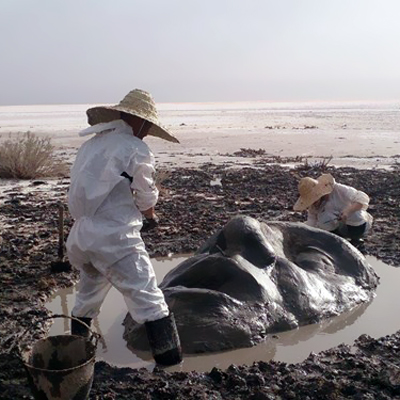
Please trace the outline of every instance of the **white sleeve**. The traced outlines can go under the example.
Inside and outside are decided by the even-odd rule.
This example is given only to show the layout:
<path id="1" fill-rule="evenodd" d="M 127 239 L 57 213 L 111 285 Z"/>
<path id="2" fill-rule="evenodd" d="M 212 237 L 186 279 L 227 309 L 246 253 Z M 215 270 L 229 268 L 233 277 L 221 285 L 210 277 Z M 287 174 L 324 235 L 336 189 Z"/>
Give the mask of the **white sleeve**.
<path id="1" fill-rule="evenodd" d="M 131 188 L 133 193 L 136 205 L 140 211 L 144 211 L 156 205 L 159 192 L 155 184 L 155 177 L 154 158 L 151 153 L 147 154 L 136 153 L 130 163 L 130 167 L 128 173 L 132 178 Z"/>
<path id="2" fill-rule="evenodd" d="M 357 190 L 357 193 L 354 195 L 353 202 L 355 202 L 359 203 L 363 205 L 363 209 L 367 209 L 369 204 L 370 199 L 368 195 L 365 193 L 361 191 Z"/>
<path id="3" fill-rule="evenodd" d="M 368 195 L 362 191 L 361 191 L 349 186 L 341 184 L 336 184 L 341 197 L 348 201 L 344 202 L 349 203 L 359 203 L 363 205 L 363 209 L 366 210 L 368 207 L 370 199 Z"/>

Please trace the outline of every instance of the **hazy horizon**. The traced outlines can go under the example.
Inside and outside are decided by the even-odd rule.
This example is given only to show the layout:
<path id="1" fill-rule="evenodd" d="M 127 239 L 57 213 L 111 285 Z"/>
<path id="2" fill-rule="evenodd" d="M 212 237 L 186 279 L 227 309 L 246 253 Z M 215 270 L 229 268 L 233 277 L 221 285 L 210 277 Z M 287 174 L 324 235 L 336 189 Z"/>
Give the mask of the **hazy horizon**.
<path id="1" fill-rule="evenodd" d="M 397 50 L 400 26 L 397 20 L 400 13 L 400 2 L 396 0 L 338 0 L 334 2 L 311 0 L 254 0 L 247 2 L 236 0 L 203 1 L 195 0 L 149 0 L 145 2 L 134 0 L 92 0 L 65 2 L 61 0 L 43 0 L 36 2 L 25 0 L 3 0 L 0 5 L 0 46 L 2 50 L 2 62 L 0 66 L 0 105 L 116 104 L 131 90 L 138 87 L 150 91 L 158 103 L 204 103 L 258 101 L 282 102 L 337 101 L 398 101 L 400 97 L 400 54 Z"/>
<path id="2" fill-rule="evenodd" d="M 316 111 L 325 109 L 333 111 L 338 110 L 364 110 L 400 111 L 400 100 L 351 100 L 347 101 L 327 100 L 314 100 L 304 101 L 300 100 L 290 101 L 253 101 L 228 101 L 182 102 L 158 102 L 156 105 L 159 112 L 172 111 L 195 111 L 218 110 L 222 111 L 265 110 L 299 111 L 314 110 Z M 109 106 L 113 103 L 58 103 L 56 104 L 32 104 L 10 105 L 0 105 L 0 117 L 8 115 L 28 114 L 67 113 L 80 113 L 86 116 L 86 110 L 94 106 Z"/>

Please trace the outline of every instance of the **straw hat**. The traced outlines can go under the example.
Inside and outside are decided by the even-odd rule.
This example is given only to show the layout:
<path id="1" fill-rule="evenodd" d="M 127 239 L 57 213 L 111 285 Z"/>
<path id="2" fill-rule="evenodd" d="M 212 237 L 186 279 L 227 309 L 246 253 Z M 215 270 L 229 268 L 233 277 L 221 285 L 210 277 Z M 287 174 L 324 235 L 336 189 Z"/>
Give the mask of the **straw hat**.
<path id="1" fill-rule="evenodd" d="M 101 123 L 109 122 L 120 118 L 120 112 L 122 112 L 136 116 L 152 123 L 148 133 L 148 135 L 159 137 L 168 141 L 179 143 L 179 140 L 160 125 L 155 103 L 150 93 L 139 89 L 136 89 L 129 92 L 118 105 L 112 106 L 98 106 L 87 110 L 88 122 L 91 125 L 95 125 Z"/>
<path id="2" fill-rule="evenodd" d="M 302 178 L 299 183 L 298 188 L 300 196 L 299 198 L 293 207 L 294 211 L 304 211 L 323 196 L 332 192 L 335 182 L 334 177 L 330 174 L 322 174 L 318 179 L 314 179 L 309 177 Z"/>

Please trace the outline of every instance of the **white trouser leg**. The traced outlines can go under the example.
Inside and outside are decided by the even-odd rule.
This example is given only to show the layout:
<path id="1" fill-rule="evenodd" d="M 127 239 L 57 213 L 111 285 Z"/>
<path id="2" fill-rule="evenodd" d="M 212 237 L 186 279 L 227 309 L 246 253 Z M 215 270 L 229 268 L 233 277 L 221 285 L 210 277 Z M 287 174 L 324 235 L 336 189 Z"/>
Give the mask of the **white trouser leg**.
<path id="1" fill-rule="evenodd" d="M 101 306 L 112 285 L 111 284 L 104 275 L 97 270 L 90 264 L 86 264 L 79 267 L 80 271 L 80 280 L 78 286 L 78 293 L 77 293 L 75 305 L 72 311 L 72 316 L 79 317 L 94 318 L 99 314 Z"/>
<path id="2" fill-rule="evenodd" d="M 169 310 L 162 292 L 158 287 L 154 270 L 149 257 L 146 251 L 138 251 L 125 257 L 114 264 L 107 269 L 106 276 L 113 286 L 122 293 L 132 318 L 139 323 L 143 323 L 147 321 L 154 321 L 169 315 Z"/>

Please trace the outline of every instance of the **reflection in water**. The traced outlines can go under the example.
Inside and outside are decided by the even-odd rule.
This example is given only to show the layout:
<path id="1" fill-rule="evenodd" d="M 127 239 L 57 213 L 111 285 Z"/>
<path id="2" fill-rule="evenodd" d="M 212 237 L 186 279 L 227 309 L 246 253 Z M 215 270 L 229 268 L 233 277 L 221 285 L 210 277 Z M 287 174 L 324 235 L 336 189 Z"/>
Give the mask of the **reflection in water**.
<path id="1" fill-rule="evenodd" d="M 167 368 L 171 371 L 209 371 L 215 366 L 223 369 L 232 364 L 245 364 L 250 365 L 255 361 L 267 361 L 271 359 L 293 363 L 302 361 L 312 352 L 318 352 L 345 343 L 350 344 L 359 336 L 364 333 L 377 337 L 393 333 L 400 329 L 400 320 L 391 317 L 400 313 L 400 293 L 397 289 L 397 283 L 400 277 L 400 268 L 391 267 L 371 257 L 366 257 L 381 278 L 375 297 L 370 303 L 362 304 L 336 317 L 319 322 L 321 323 L 304 326 L 297 329 L 272 335 L 264 342 L 254 347 L 202 355 L 185 355 L 183 364 Z M 124 328 L 122 324 L 127 311 L 122 295 L 114 289 L 111 289 L 102 308 L 100 315 L 94 321 L 94 330 L 103 336 L 97 352 L 97 360 L 103 360 L 117 366 L 129 366 L 135 368 L 144 367 L 151 370 L 155 367 L 150 353 L 132 353 L 126 346 L 123 336 Z M 53 313 L 61 313 L 69 315 L 74 304 L 75 292 L 74 288 L 62 289 L 55 294 L 47 306 Z M 166 273 L 185 259 L 185 257 L 163 259 L 152 259 L 158 282 L 161 282 Z M 69 320 L 62 320 L 56 319 L 50 333 L 51 335 L 69 332 Z"/>
<path id="2" fill-rule="evenodd" d="M 301 350 L 303 346 L 302 342 L 317 340 L 317 335 L 332 334 L 339 331 L 355 322 L 364 312 L 370 303 L 358 305 L 350 311 L 344 313 L 337 317 L 325 320 L 320 323 L 308 325 L 293 330 L 280 333 L 274 335 L 270 335 L 266 341 L 254 347 L 207 355 L 197 356 L 185 356 L 183 370 L 188 371 L 195 370 L 206 371 L 211 369 L 215 366 L 221 368 L 225 368 L 232 364 L 245 364 L 250 365 L 255 361 L 263 360 L 264 361 L 272 360 L 283 361 L 278 355 L 278 351 L 279 347 L 290 348 L 296 347 L 296 350 L 288 350 L 292 358 L 284 361 L 289 362 L 294 362 L 304 360 L 313 349 L 310 350 L 301 357 L 297 356 L 298 350 L 302 354 Z M 182 366 L 175 366 L 168 369 L 171 371 L 177 371 L 182 370 Z M 332 345 L 327 348 L 335 346 Z"/>
<path id="3" fill-rule="evenodd" d="M 95 318 L 93 321 L 93 330 L 99 334 L 100 334 L 99 343 L 102 347 L 104 352 L 107 352 L 107 344 L 104 337 L 103 333 L 102 333 L 98 318 Z"/>
<path id="4" fill-rule="evenodd" d="M 62 293 L 64 294 L 60 295 L 61 304 L 61 308 L 62 314 L 67 315 L 69 315 L 68 312 L 67 293 Z M 68 330 L 69 322 L 69 320 L 67 319 L 63 319 L 64 325 L 64 330 Z M 71 290 L 72 292 L 72 288 L 68 288 Z"/>
<path id="5" fill-rule="evenodd" d="M 52 303 L 59 298 L 60 300 L 59 306 L 57 305 L 55 310 L 51 307 L 46 307 L 55 313 L 66 315 L 70 315 L 69 310 L 69 301 L 68 297 L 73 297 L 75 292 L 73 287 L 69 287 L 58 291 L 53 297 Z M 63 328 L 62 332 L 66 332 L 69 331 L 70 319 L 64 318 L 66 319 L 58 319 L 54 322 L 58 325 L 62 324 Z"/>
<path id="6" fill-rule="evenodd" d="M 353 324 L 365 311 L 372 302 L 359 304 L 351 310 L 341 314 L 339 316 L 324 320 L 318 323 L 307 325 L 295 330 L 283 332 L 285 334 L 277 334 L 277 336 L 283 335 L 283 338 L 282 345 L 294 345 L 308 340 L 317 334 L 321 335 L 326 334 L 333 334 Z M 280 344 L 282 339 L 279 339 L 276 344 Z"/>

